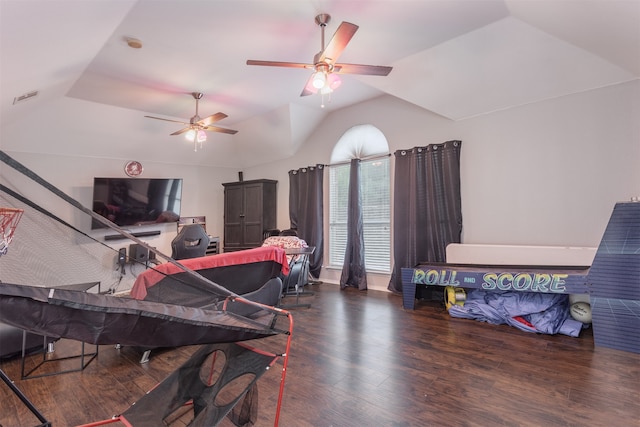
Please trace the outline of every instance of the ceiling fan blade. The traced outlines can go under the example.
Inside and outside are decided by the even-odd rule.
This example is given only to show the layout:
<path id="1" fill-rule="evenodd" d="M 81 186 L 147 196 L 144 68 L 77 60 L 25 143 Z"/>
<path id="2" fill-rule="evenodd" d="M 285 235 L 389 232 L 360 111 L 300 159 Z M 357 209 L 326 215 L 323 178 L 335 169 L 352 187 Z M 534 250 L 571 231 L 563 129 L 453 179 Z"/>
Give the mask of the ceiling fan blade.
<path id="1" fill-rule="evenodd" d="M 247 60 L 246 63 L 248 65 L 271 66 L 281 67 L 296 68 L 313 68 L 315 65 L 311 64 L 296 63 L 288 62 L 268 61 L 256 60 Z"/>
<path id="2" fill-rule="evenodd" d="M 196 124 L 204 127 L 208 126 L 213 123 L 221 120 L 229 116 L 221 112 L 218 112 L 217 114 L 211 115 L 200 120 L 196 122 Z"/>
<path id="3" fill-rule="evenodd" d="M 320 55 L 318 62 L 324 62 L 335 63 L 359 27 L 357 25 L 347 22 L 342 22 L 329 42 Z"/>
<path id="4" fill-rule="evenodd" d="M 394 67 L 384 66 L 362 65 L 358 64 L 334 64 L 334 72 L 341 74 L 357 74 L 366 75 L 387 76 L 391 71 Z"/>
<path id="5" fill-rule="evenodd" d="M 311 74 L 308 79 L 303 90 L 300 95 L 301 97 L 304 96 L 308 96 L 317 93 L 317 89 L 313 87 L 313 79 L 314 75 L 312 74 Z"/>
<path id="6" fill-rule="evenodd" d="M 187 125 L 191 124 L 187 122 L 174 120 L 162 118 L 150 116 L 145 116 L 143 117 L 149 118 L 166 121 L 170 122 L 183 124 Z"/>
<path id="7" fill-rule="evenodd" d="M 179 135 L 188 131 L 191 129 L 191 126 L 184 128 L 179 130 L 175 132 L 170 134 L 171 135 Z"/>
<path id="8" fill-rule="evenodd" d="M 203 130 L 210 131 L 224 133 L 231 134 L 235 134 L 239 131 L 236 130 L 228 129 L 215 126 L 207 126 L 202 128 L 205 129 Z"/>

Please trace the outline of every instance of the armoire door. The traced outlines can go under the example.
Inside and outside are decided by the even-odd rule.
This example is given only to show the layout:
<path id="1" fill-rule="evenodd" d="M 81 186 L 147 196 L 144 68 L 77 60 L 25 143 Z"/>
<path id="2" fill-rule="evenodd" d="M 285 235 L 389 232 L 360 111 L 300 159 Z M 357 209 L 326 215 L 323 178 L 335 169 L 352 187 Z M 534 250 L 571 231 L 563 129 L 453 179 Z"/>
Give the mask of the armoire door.
<path id="1" fill-rule="evenodd" d="M 225 193 L 224 222 L 224 251 L 233 251 L 258 247 L 262 245 L 264 230 L 276 228 L 277 205 L 277 181 L 264 179 L 223 184 Z"/>
<path id="2" fill-rule="evenodd" d="M 244 246 L 253 247 L 261 246 L 263 239 L 263 193 L 264 187 L 262 183 L 250 184 L 244 186 Z"/>
<path id="3" fill-rule="evenodd" d="M 224 248 L 239 248 L 243 246 L 243 232 L 244 220 L 243 216 L 244 208 L 244 190 L 242 186 L 231 186 L 225 187 L 224 218 Z"/>

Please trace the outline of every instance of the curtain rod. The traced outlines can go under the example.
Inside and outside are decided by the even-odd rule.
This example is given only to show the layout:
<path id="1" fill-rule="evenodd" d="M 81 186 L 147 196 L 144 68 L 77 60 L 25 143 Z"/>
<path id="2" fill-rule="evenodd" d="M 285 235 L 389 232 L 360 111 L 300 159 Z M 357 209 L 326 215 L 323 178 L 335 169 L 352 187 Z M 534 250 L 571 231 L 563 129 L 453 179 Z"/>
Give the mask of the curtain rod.
<path id="1" fill-rule="evenodd" d="M 327 167 L 338 166 L 347 164 L 351 163 L 349 159 L 348 161 L 338 162 L 330 164 L 317 164 L 312 166 L 308 166 L 304 168 L 300 168 L 298 169 L 303 169 L 315 166 L 320 167 Z M 359 160 L 367 161 L 368 160 L 372 160 L 380 158 L 389 157 L 393 154 L 389 153 L 386 153 L 384 154 L 378 154 L 370 156 L 365 157 Z M 288 172 L 293 172 L 297 170 L 292 170 Z"/>
<path id="2" fill-rule="evenodd" d="M 374 160 L 379 158 L 390 157 L 391 153 L 387 153 L 383 154 L 378 154 L 365 157 L 360 159 L 361 161 Z M 335 163 L 324 165 L 325 167 L 338 166 L 351 163 L 349 159 L 348 161 L 337 162 Z"/>

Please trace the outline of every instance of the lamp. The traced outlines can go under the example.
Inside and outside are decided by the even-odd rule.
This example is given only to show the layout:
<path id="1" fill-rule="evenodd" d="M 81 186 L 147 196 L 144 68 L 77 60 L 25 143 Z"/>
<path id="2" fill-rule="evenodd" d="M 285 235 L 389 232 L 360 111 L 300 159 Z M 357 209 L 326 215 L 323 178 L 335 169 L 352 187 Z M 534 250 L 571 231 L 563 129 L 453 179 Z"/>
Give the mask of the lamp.
<path id="1" fill-rule="evenodd" d="M 341 79 L 336 73 L 328 73 L 324 71 L 317 71 L 308 82 L 305 88 L 306 91 L 315 94 L 319 93 L 323 96 L 321 107 L 324 107 L 324 96 L 330 94 L 341 85 Z"/>
<path id="2" fill-rule="evenodd" d="M 332 101 L 331 100 L 330 96 L 333 91 L 341 85 L 341 80 L 338 75 L 332 73 L 328 75 L 326 83 L 323 87 L 319 89 L 319 93 L 320 93 L 322 97 L 321 108 L 325 108 L 325 96 L 328 96 L 328 102 Z"/>
<path id="3" fill-rule="evenodd" d="M 315 89 L 320 89 L 324 87 L 326 85 L 327 81 L 327 75 L 325 71 L 317 71 L 314 75 L 312 80 L 312 84 Z"/>
<path id="4" fill-rule="evenodd" d="M 325 86 L 321 91 L 321 93 L 331 93 L 341 85 L 341 80 L 339 76 L 336 74 L 332 73 L 328 75 L 328 77 L 327 82 Z"/>
<path id="5" fill-rule="evenodd" d="M 328 95 L 330 103 L 330 95 L 335 89 L 341 85 L 341 80 L 338 75 L 333 73 L 334 67 L 326 61 L 322 61 L 315 64 L 314 67 L 315 71 L 307 82 L 303 95 L 307 95 L 311 93 L 315 94 L 320 93 L 322 97 L 321 108 L 325 107 L 324 98 Z"/>
<path id="6" fill-rule="evenodd" d="M 197 152 L 197 146 L 199 142 L 200 148 L 202 148 L 202 143 L 207 140 L 207 135 L 205 131 L 200 129 L 197 130 L 193 128 L 186 132 L 185 137 L 189 142 L 194 142 L 194 151 Z"/>

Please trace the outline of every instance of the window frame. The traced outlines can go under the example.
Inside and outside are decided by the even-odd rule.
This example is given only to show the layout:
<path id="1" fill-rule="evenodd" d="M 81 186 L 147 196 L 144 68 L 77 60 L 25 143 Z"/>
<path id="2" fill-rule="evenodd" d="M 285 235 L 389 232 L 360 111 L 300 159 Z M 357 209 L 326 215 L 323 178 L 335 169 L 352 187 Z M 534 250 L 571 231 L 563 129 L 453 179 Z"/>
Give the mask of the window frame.
<path id="1" fill-rule="evenodd" d="M 391 274 L 391 165 L 390 156 L 387 154 L 382 156 L 372 156 L 361 160 L 361 186 L 363 209 L 363 222 L 365 238 L 365 267 L 368 273 Z M 329 211 L 328 228 L 329 268 L 343 268 L 344 254 L 346 246 L 346 233 L 347 221 L 346 210 L 348 206 L 349 162 L 330 166 L 329 177 Z M 370 176 L 366 168 L 381 166 L 381 173 L 377 176 Z M 343 187 L 339 188 L 340 193 L 336 196 L 335 180 L 340 172 Z M 373 216 L 375 202 L 384 202 L 384 207 L 376 209 L 382 216 Z M 378 224 L 378 238 L 373 236 L 372 224 Z M 371 195 L 379 195 L 382 194 L 382 200 L 369 200 Z M 378 186 L 374 188 L 372 186 L 374 177 L 383 181 L 374 181 Z M 335 197 L 344 197 L 339 203 L 335 203 Z M 336 206 L 343 211 L 335 211 Z M 381 193 L 379 184 L 383 185 Z M 372 201 L 371 205 L 366 202 Z"/>

